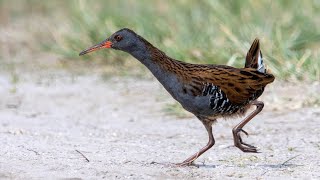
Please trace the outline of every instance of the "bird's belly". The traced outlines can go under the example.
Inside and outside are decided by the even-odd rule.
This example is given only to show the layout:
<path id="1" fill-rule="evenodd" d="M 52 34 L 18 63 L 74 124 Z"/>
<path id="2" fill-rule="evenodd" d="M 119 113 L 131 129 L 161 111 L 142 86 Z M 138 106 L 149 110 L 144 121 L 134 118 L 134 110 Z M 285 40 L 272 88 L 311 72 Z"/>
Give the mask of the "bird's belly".
<path id="1" fill-rule="evenodd" d="M 228 99 L 222 99 L 211 96 L 201 96 L 203 97 L 198 96 L 188 100 L 186 100 L 190 102 L 188 103 L 182 103 L 180 102 L 185 109 L 195 114 L 208 116 L 221 115 L 230 115 L 235 113 L 242 108 L 242 107 L 231 103 Z"/>
<path id="2" fill-rule="evenodd" d="M 205 89 L 201 95 L 196 95 L 196 96 L 191 93 L 179 93 L 179 94 L 175 99 L 188 111 L 196 115 L 209 116 L 218 116 L 231 115 L 238 112 L 240 110 L 244 107 L 245 107 L 245 104 L 242 105 L 238 105 L 233 103 L 229 100 L 224 92 L 219 88 L 215 86 L 211 86 L 211 88 L 209 89 Z"/>
<path id="3" fill-rule="evenodd" d="M 181 97 L 177 99 L 179 103 L 183 106 L 183 108 L 192 113 L 196 115 L 199 114 L 207 114 L 207 112 L 211 111 L 209 104 L 209 98 L 207 97 L 194 96 L 188 95 L 183 96 L 185 97 Z"/>

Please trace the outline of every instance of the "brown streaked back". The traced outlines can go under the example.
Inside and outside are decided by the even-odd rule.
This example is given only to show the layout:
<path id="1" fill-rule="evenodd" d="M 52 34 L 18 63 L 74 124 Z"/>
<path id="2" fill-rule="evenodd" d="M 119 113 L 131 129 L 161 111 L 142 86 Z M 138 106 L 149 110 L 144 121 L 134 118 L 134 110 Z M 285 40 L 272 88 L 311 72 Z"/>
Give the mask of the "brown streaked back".
<path id="1" fill-rule="evenodd" d="M 268 84 L 274 81 L 274 77 L 272 74 L 262 73 L 252 68 L 234 68 L 229 66 L 217 65 L 206 66 L 201 68 L 198 64 L 194 66 L 193 71 L 189 71 L 184 74 L 184 79 L 185 83 L 192 84 L 211 83 L 219 87 L 227 96 L 229 100 L 233 103 L 238 104 L 242 104 L 246 102 L 255 94 L 260 91 Z M 202 91 L 198 91 L 195 95 L 201 95 Z M 203 89 L 198 87 L 197 89 Z"/>

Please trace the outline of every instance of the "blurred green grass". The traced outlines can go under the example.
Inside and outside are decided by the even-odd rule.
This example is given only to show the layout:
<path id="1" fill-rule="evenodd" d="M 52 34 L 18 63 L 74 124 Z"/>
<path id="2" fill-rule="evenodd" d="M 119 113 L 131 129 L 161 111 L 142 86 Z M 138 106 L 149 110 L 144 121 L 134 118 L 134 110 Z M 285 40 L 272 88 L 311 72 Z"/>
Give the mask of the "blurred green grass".
<path id="1" fill-rule="evenodd" d="M 49 41 L 38 43 L 47 50 L 59 54 L 68 59 L 93 59 L 104 62 L 106 66 L 124 66 L 131 57 L 124 53 L 106 50 L 90 54 L 90 56 L 79 57 L 78 53 L 85 48 L 103 40 L 116 31 L 124 27 L 132 29 L 173 58 L 193 63 L 226 64 L 233 66 L 240 67 L 244 66 L 244 57 L 254 38 L 258 36 L 261 40 L 262 50 L 266 64 L 279 79 L 290 80 L 320 80 L 320 1 L 314 0 L 299 1 L 283 0 L 276 1 L 268 0 L 255 1 L 251 0 L 238 1 L 228 0 L 223 1 L 211 0 L 182 0 L 170 1 L 156 0 L 152 1 L 144 0 L 137 1 L 131 0 L 102 0 L 90 1 L 86 0 L 54 1 L 40 1 L 33 0 L 24 2 L 27 7 L 32 7 L 32 12 L 36 11 L 49 17 L 48 21 L 55 19 L 48 33 Z M 122 71 L 128 71 L 133 67 L 121 68 Z M 3 0 L 0 3 L 3 5 L 7 3 Z"/>

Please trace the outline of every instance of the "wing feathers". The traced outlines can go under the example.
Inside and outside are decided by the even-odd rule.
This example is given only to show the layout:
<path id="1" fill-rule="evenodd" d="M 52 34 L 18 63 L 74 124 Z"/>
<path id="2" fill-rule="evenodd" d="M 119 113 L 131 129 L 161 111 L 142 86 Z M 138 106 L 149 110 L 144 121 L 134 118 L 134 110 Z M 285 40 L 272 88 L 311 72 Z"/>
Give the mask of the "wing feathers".
<path id="1" fill-rule="evenodd" d="M 190 81 L 198 81 L 207 83 L 211 83 L 214 85 L 219 87 L 227 96 L 230 101 L 235 104 L 242 104 L 248 101 L 253 95 L 262 90 L 268 84 L 274 81 L 274 76 L 270 74 L 260 72 L 255 69 L 251 68 L 240 68 L 242 69 L 234 68 L 224 68 L 224 66 L 218 66 L 213 68 L 212 68 L 201 71 L 197 71 L 196 73 L 189 74 L 190 79 L 185 79 L 186 83 L 190 83 Z M 195 95 L 201 95 L 203 91 L 194 91 L 197 92 Z M 193 79 L 192 76 L 198 77 Z"/>

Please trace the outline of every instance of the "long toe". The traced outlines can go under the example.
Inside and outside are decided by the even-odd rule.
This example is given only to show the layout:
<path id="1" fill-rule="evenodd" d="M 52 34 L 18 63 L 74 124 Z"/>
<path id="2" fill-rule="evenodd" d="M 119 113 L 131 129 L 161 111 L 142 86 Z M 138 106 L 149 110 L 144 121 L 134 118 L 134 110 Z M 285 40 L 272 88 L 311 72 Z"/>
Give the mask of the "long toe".
<path id="1" fill-rule="evenodd" d="M 257 148 L 255 147 L 247 147 L 240 144 L 236 146 L 238 147 L 238 148 L 244 152 L 255 153 L 259 153 Z"/>
<path id="2" fill-rule="evenodd" d="M 245 142 L 241 142 L 241 144 L 250 148 L 254 148 L 256 149 L 258 148 L 254 146 L 246 143 Z"/>
<path id="3" fill-rule="evenodd" d="M 248 136 L 250 135 L 245 131 L 246 130 L 241 129 L 240 128 L 239 132 L 242 132 Z"/>
<path id="4" fill-rule="evenodd" d="M 176 163 L 175 165 L 180 167 L 183 166 L 190 166 L 194 165 L 193 161 L 194 163 L 194 160 L 188 160 L 190 161 L 185 161 L 181 163 Z"/>
<path id="5" fill-rule="evenodd" d="M 245 131 L 241 129 L 239 129 L 236 133 L 234 137 L 235 142 L 235 146 L 242 150 L 242 151 L 247 152 L 255 152 L 253 151 L 257 152 L 257 147 L 254 146 L 244 142 L 243 141 L 240 134 L 242 132 L 246 134 L 248 137 L 248 133 Z"/>
<path id="6" fill-rule="evenodd" d="M 181 167 L 184 166 L 189 166 L 193 164 L 193 162 L 181 162 L 183 163 L 178 163 L 175 165 Z"/>
<path id="7" fill-rule="evenodd" d="M 239 133 L 238 135 L 239 143 L 242 145 L 252 148 L 256 148 L 256 147 L 247 143 L 243 142 L 243 141 Z"/>
<path id="8" fill-rule="evenodd" d="M 171 167 L 182 166 L 174 163 L 162 162 L 153 162 L 155 161 L 152 162 L 149 164 L 160 165 L 167 167 Z"/>

